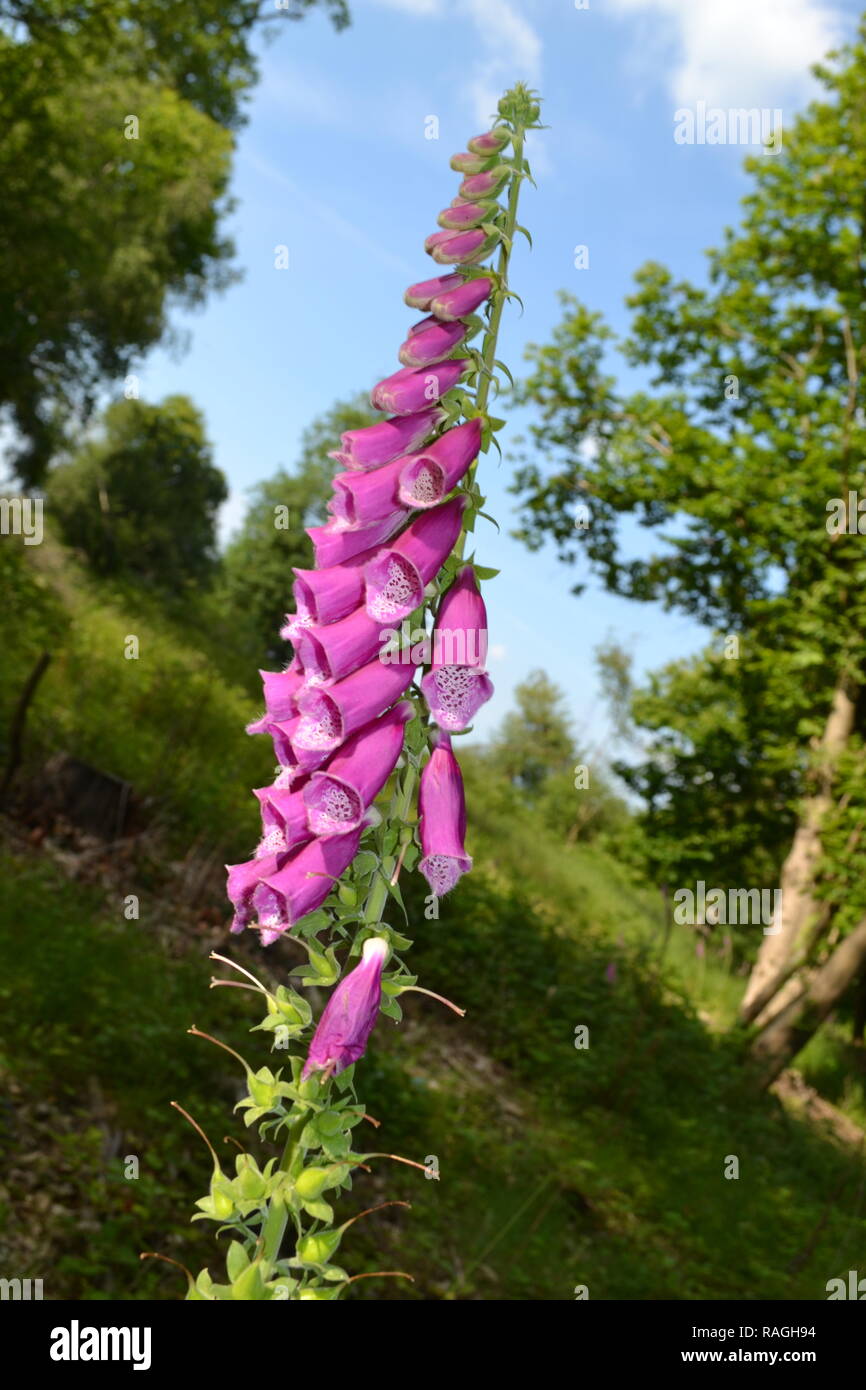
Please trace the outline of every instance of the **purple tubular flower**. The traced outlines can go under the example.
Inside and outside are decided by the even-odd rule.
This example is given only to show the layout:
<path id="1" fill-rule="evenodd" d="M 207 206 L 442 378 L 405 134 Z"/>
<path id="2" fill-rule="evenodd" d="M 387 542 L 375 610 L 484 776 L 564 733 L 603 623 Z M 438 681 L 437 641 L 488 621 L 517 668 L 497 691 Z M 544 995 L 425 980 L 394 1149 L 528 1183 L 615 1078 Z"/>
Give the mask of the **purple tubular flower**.
<path id="1" fill-rule="evenodd" d="M 465 851 L 466 810 L 462 778 L 458 762 L 452 751 L 449 737 L 440 731 L 434 737 L 431 755 L 421 774 L 419 793 L 420 833 L 422 856 L 419 868 L 427 880 L 433 894 L 440 897 L 452 889 L 462 875 L 471 869 L 472 861 Z"/>
<path id="2" fill-rule="evenodd" d="M 487 622 L 485 605 L 478 591 L 472 566 L 465 566 L 441 603 L 434 629 L 431 669 L 422 679 L 421 688 L 433 718 L 440 728 L 456 732 L 466 729 L 477 711 L 493 695 L 493 684 L 485 670 L 487 642 Z"/>
<path id="3" fill-rule="evenodd" d="M 262 945 L 268 945 L 302 918 L 322 905 L 340 876 L 357 853 L 364 826 L 345 834 L 330 836 L 324 839 L 314 839 L 285 856 L 281 856 L 283 863 L 271 873 L 262 876 L 252 895 L 252 903 L 261 931 Z"/>
<path id="4" fill-rule="evenodd" d="M 337 681 L 370 662 L 381 644 L 380 623 L 372 619 L 364 608 L 359 608 L 347 617 L 335 623 L 306 628 L 298 636 L 298 654 L 310 681 L 314 683 L 328 683 Z"/>
<path id="5" fill-rule="evenodd" d="M 474 312 L 491 294 L 493 287 L 492 280 L 482 277 L 462 281 L 460 285 L 448 288 L 437 293 L 430 303 L 431 310 L 438 319 L 448 321 L 461 318 Z"/>
<path id="6" fill-rule="evenodd" d="M 301 794 L 306 805 L 309 828 L 317 836 L 341 834 L 358 828 L 362 823 L 365 813 L 393 772 L 403 747 L 404 724 L 415 717 L 415 708 L 411 701 L 405 700 L 354 735 L 330 761 L 326 770 L 313 773 Z"/>
<path id="7" fill-rule="evenodd" d="M 313 761 L 311 767 L 301 768 L 294 746 L 294 739 L 300 723 L 300 716 L 297 715 L 288 721 L 275 721 L 269 724 L 267 731 L 272 736 L 275 756 L 281 769 L 277 784 L 281 788 L 294 786 L 302 771 L 310 770 L 320 766 L 325 759 L 324 755 L 318 762 Z"/>
<path id="8" fill-rule="evenodd" d="M 360 963 L 337 984 L 319 1020 L 302 1073 L 303 1080 L 315 1071 L 323 1071 L 328 1075 L 338 1075 L 362 1056 L 378 1016 L 381 998 L 381 975 L 389 949 L 383 937 L 370 937 L 364 944 Z"/>
<path id="9" fill-rule="evenodd" d="M 297 712 L 296 696 L 305 679 L 298 663 L 294 661 L 286 670 L 279 672 L 259 671 L 263 684 L 265 704 L 265 713 L 262 718 L 247 725 L 246 732 L 250 734 L 267 733 L 269 724 L 275 719 L 291 719 Z"/>
<path id="10" fill-rule="evenodd" d="M 277 871 L 285 862 L 288 856 L 284 852 L 258 858 L 239 864 L 226 866 L 228 876 L 227 887 L 227 894 L 234 907 L 234 916 L 230 930 L 234 935 L 242 932 L 255 916 L 252 900 L 254 892 L 263 877 Z"/>
<path id="11" fill-rule="evenodd" d="M 472 230 L 445 234 L 445 240 L 435 243 L 430 249 L 429 253 L 438 264 L 472 264 L 485 258 L 498 245 L 498 237 L 488 235 L 481 227 Z"/>
<path id="12" fill-rule="evenodd" d="M 443 294 L 459 288 L 464 281 L 459 273 L 437 277 L 411 285 L 405 292 L 404 301 L 407 305 L 425 312 L 429 311 L 434 298 Z"/>
<path id="13" fill-rule="evenodd" d="M 254 794 L 260 802 L 263 826 L 263 838 L 256 855 L 256 859 L 288 851 L 311 839 L 313 834 L 308 825 L 307 809 L 302 789 L 290 790 L 271 787 L 255 789 Z"/>
<path id="14" fill-rule="evenodd" d="M 345 468 L 363 471 L 390 462 L 397 457 L 417 449 L 428 441 L 445 418 L 445 413 L 434 406 L 414 414 L 387 420 L 355 430 L 344 432 L 341 437 L 341 448 L 330 455 Z M 435 288 L 430 293 L 439 293 L 439 285 L 447 290 L 456 287 L 444 283 L 451 280 L 460 281 L 458 275 L 427 282 Z M 427 304 L 418 304 L 419 308 L 426 310 Z"/>
<path id="15" fill-rule="evenodd" d="M 511 140 L 511 133 L 506 127 L 500 126 L 471 139 L 466 143 L 469 151 L 488 158 L 501 152 Z"/>
<path id="16" fill-rule="evenodd" d="M 467 496 L 459 496 L 442 505 L 424 512 L 414 520 L 390 547 L 382 550 L 365 568 L 365 604 L 368 615 L 379 623 L 393 623 L 409 616 L 421 603 L 425 586 L 435 577 L 454 545 L 460 533 L 463 512 L 468 504 Z"/>
<path id="17" fill-rule="evenodd" d="M 334 491 L 328 506 L 335 528 L 351 528 L 367 526 L 392 514 L 400 504 L 397 494 L 399 482 L 405 459 L 399 458 L 391 463 L 363 473 L 348 471 L 337 475 L 332 481 Z"/>
<path id="18" fill-rule="evenodd" d="M 387 411 L 392 414 L 402 416 L 413 414 L 441 398 L 456 385 L 471 364 L 467 358 L 449 359 L 433 368 L 404 368 L 376 384 L 371 394 L 371 402 L 374 408 Z"/>
<path id="19" fill-rule="evenodd" d="M 307 688 L 299 698 L 301 715 L 296 727 L 293 745 L 301 758 L 307 750 L 322 752 L 322 762 L 352 735 L 378 717 L 395 700 L 404 694 L 415 673 L 412 665 L 384 664 L 377 658 L 333 685 Z"/>
<path id="20" fill-rule="evenodd" d="M 455 387 L 476 374 L 479 355 L 465 345 L 482 324 L 474 314 L 501 282 L 493 268 L 473 269 L 495 250 L 505 214 L 496 199 L 514 172 L 502 154 L 513 134 L 499 123 L 450 161 L 463 182 L 424 246 L 437 263 L 456 268 L 408 286 L 405 302 L 427 315 L 410 327 L 398 352 L 401 368 L 374 385 L 370 403 L 385 416 L 376 424 L 342 432 L 327 525 L 307 528 L 313 547 L 313 567 L 294 569 L 294 608 L 280 632 L 295 648 L 292 662 L 283 672 L 263 672 L 265 714 L 248 729 L 271 734 L 278 766 L 271 786 L 257 788 L 263 832 L 253 860 L 228 867 L 228 893 L 234 907 L 233 932 L 255 925 L 266 945 L 323 904 L 359 849 L 363 833 L 376 817 L 372 804 L 396 769 L 416 705 L 405 698 L 429 644 L 425 632 L 395 640 L 397 628 L 424 606 L 459 538 L 470 499 L 463 482 L 486 436 L 481 416 L 455 423 L 472 411 Z M 472 865 L 464 849 L 465 804 L 459 768 L 447 732 L 463 730 L 493 689 L 485 668 L 487 615 L 470 566 L 464 567 L 438 607 L 432 662 L 420 685 L 437 728 L 420 787 L 422 870 L 436 896 L 447 892 Z M 362 1055 L 379 1009 L 387 942 L 378 937 L 365 945 L 361 962 L 336 988 L 320 1021 L 303 1072 L 339 1073 Z"/>
<path id="21" fill-rule="evenodd" d="M 495 198 L 502 189 L 510 176 L 511 170 L 506 166 L 498 166 L 485 172 L 477 172 L 464 179 L 459 188 L 460 196 L 469 200 Z"/>
<path id="22" fill-rule="evenodd" d="M 279 635 L 292 642 L 302 627 L 318 623 L 329 623 L 346 616 L 362 602 L 364 586 L 363 568 L 378 552 L 375 546 L 337 565 L 322 569 L 309 570 L 296 568 L 292 571 L 295 576 L 294 593 L 297 612 L 289 616 Z"/>
<path id="23" fill-rule="evenodd" d="M 467 330 L 465 324 L 458 322 L 440 322 L 434 317 L 429 317 L 411 329 L 408 337 L 399 349 L 398 356 L 401 363 L 408 367 L 425 367 L 442 361 L 464 342 Z"/>
<path id="24" fill-rule="evenodd" d="M 488 701 L 494 693 L 493 683 L 486 673 L 461 664 L 443 665 L 429 672 L 422 678 L 421 689 L 433 719 L 441 729 L 453 732 L 462 732 L 468 727 L 480 707 Z"/>
<path id="25" fill-rule="evenodd" d="M 464 230 L 476 227 L 489 218 L 494 208 L 491 203 L 472 203 L 461 200 L 442 211 L 438 216 L 437 221 L 440 227 L 452 230 Z"/>
<path id="26" fill-rule="evenodd" d="M 450 161 L 450 167 L 457 172 L 467 175 L 476 175 L 489 165 L 492 155 L 469 151 L 455 154 Z"/>
<path id="27" fill-rule="evenodd" d="M 454 233 L 449 230 L 441 230 L 431 234 L 425 239 L 424 248 L 427 253 L 432 255 L 433 251 L 436 247 L 449 239 Z"/>
<path id="28" fill-rule="evenodd" d="M 456 486 L 478 454 L 481 445 L 482 427 L 480 418 L 475 418 L 446 432 L 426 450 L 405 461 L 399 475 L 398 500 L 405 506 L 412 508 L 430 508 L 438 504 Z"/>
<path id="29" fill-rule="evenodd" d="M 395 508 L 393 513 L 364 527 L 350 530 L 330 523 L 325 526 L 306 528 L 313 545 L 316 568 L 328 568 L 344 563 L 368 549 L 377 547 L 388 541 L 400 528 L 407 516 L 403 508 Z"/>

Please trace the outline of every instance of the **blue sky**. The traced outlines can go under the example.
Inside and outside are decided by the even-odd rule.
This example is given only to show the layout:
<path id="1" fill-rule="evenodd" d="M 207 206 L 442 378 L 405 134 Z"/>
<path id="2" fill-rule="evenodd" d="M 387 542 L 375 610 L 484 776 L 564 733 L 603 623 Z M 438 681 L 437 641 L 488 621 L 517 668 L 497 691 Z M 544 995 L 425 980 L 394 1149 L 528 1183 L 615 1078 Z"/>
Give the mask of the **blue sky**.
<path id="1" fill-rule="evenodd" d="M 415 316 L 401 301 L 406 285 L 436 273 L 421 244 L 458 187 L 448 158 L 486 125 L 500 92 L 520 79 L 541 90 L 548 129 L 535 138 L 531 158 L 539 189 L 525 191 L 520 215 L 534 236 L 532 253 L 519 241 L 510 278 L 527 307 L 508 311 L 500 352 L 517 376 L 526 341 L 545 342 L 560 317 L 556 291 L 569 289 L 622 330 L 628 322 L 622 305 L 634 271 L 646 259 L 663 260 L 679 276 L 703 279 L 703 249 L 716 243 L 746 190 L 742 145 L 681 145 L 673 139 L 675 110 L 707 106 L 781 108 L 785 122 L 817 91 L 808 69 L 828 48 L 854 34 L 861 5 L 851 0 L 831 6 L 811 0 L 590 0 L 588 9 L 571 0 L 351 0 L 353 27 L 338 35 L 318 13 L 300 24 L 283 23 L 274 42 L 262 49 L 262 72 L 238 146 L 233 187 L 238 206 L 230 221 L 243 281 L 195 314 L 175 314 L 173 322 L 189 345 L 184 354 L 155 350 L 139 370 L 141 396 L 153 401 L 173 392 L 189 393 L 201 408 L 232 493 L 222 520 L 225 535 L 243 514 L 246 489 L 296 458 L 299 435 L 316 414 L 397 369 L 396 352 Z M 612 598 L 594 580 L 580 599 L 568 593 L 575 577 L 546 550 L 534 555 L 508 536 L 515 501 L 507 494 L 508 468 L 487 455 L 481 481 L 502 533 L 483 521 L 476 532 L 478 561 L 503 571 L 486 589 L 497 695 L 476 720 L 478 734 L 488 733 L 509 706 L 512 689 L 531 669 L 542 666 L 563 689 L 577 731 L 586 744 L 609 748 L 609 731 L 593 661 L 593 648 L 610 633 L 633 651 L 638 674 L 696 650 L 707 640 L 703 629 L 675 614 Z M 528 418 L 514 411 L 502 436 L 505 452 Z M 576 245 L 589 247 L 589 269 L 574 269 Z M 277 246 L 288 247 L 289 269 L 274 268 Z M 432 115 L 438 119 L 438 139 L 426 138 Z"/>

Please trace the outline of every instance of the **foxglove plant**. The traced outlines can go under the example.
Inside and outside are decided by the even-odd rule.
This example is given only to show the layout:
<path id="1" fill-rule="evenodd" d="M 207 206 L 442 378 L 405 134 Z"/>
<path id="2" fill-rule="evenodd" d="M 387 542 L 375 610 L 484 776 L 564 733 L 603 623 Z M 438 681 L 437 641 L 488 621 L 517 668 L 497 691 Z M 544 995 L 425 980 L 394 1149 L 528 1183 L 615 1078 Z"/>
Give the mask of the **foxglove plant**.
<path id="1" fill-rule="evenodd" d="M 416 868 L 428 881 L 431 907 L 468 871 L 464 785 L 450 736 L 464 732 L 494 689 L 486 671 L 487 619 L 478 581 L 495 575 L 463 554 L 484 503 L 475 476 L 479 454 L 488 450 L 503 422 L 487 413 L 490 391 L 499 389 L 497 339 L 508 288 L 507 275 L 522 182 L 531 176 L 524 156 L 525 133 L 540 126 L 536 97 L 520 83 L 500 101 L 497 123 L 451 159 L 463 182 L 424 246 L 436 263 L 453 269 L 408 287 L 405 303 L 426 315 L 410 328 L 398 353 L 399 369 L 372 388 L 371 403 L 390 418 L 344 434 L 333 456 L 338 463 L 327 525 L 310 528 L 315 567 L 294 570 L 294 610 L 282 631 L 295 653 L 284 672 L 262 672 L 265 711 L 247 730 L 272 737 L 277 768 L 272 785 L 254 790 L 262 811 L 262 839 L 251 860 L 227 869 L 233 933 L 255 932 L 264 946 L 290 931 L 310 960 L 294 974 L 306 985 L 333 990 L 314 1029 L 309 1001 L 286 984 L 270 990 L 237 962 L 214 956 L 245 979 L 214 979 L 261 992 L 267 1011 L 258 1028 L 271 1034 L 287 1065 L 254 1071 L 240 1056 L 248 1093 L 239 1103 L 246 1123 L 284 1147 L 261 1168 L 247 1152 L 236 1157 L 234 1177 L 224 1173 L 214 1150 L 211 1188 L 193 1219 L 208 1219 L 229 1235 L 225 1279 L 189 1275 L 189 1299 L 333 1300 L 353 1281 L 333 1260 L 348 1222 L 336 1227 L 332 1202 L 358 1166 L 380 1157 L 425 1167 L 401 1156 L 355 1152 L 352 1132 L 367 1117 L 354 1089 L 354 1073 L 380 1012 L 400 1020 L 399 995 L 417 987 L 402 958 L 412 943 L 383 916 L 390 897 L 405 914 L 399 876 Z M 395 654 L 393 623 L 410 629 Z M 382 815 L 373 803 L 390 787 Z M 496 251 L 496 265 L 481 265 Z"/>

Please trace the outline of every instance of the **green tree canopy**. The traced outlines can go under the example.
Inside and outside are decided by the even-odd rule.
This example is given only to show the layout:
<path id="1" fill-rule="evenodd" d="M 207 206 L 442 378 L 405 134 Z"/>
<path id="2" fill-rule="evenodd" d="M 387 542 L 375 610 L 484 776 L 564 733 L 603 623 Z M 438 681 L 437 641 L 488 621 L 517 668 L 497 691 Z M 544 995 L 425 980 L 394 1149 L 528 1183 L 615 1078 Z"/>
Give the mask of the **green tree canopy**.
<path id="1" fill-rule="evenodd" d="M 228 495 L 224 475 L 214 464 L 201 413 L 186 396 L 170 396 L 157 406 L 135 400 L 118 400 L 105 412 L 98 435 L 84 443 L 70 462 L 54 468 L 48 481 L 48 509 L 58 519 L 64 539 L 84 552 L 90 565 L 98 574 L 129 577 L 165 591 L 211 579 L 216 563 L 216 524 L 218 509 Z"/>
<path id="2" fill-rule="evenodd" d="M 683 678 L 669 680 L 666 715 L 654 700 L 653 724 L 684 732 L 679 748 L 671 739 L 660 763 L 665 797 L 680 802 L 671 827 L 705 821 L 711 848 L 730 845 L 730 825 L 757 791 L 754 760 L 770 753 L 765 788 L 780 820 L 790 813 L 791 788 L 805 795 L 796 836 L 782 868 L 784 915 L 781 934 L 763 939 L 759 968 L 774 954 L 777 967 L 764 973 L 780 991 L 791 965 L 820 964 L 833 914 L 821 908 L 822 883 L 834 868 L 823 863 L 821 825 L 834 803 L 860 792 L 849 765 L 866 728 L 866 552 L 849 496 L 865 486 L 866 419 L 860 403 L 866 358 L 866 303 L 863 250 L 866 237 L 866 22 L 855 44 L 816 70 L 827 92 L 787 129 L 782 150 L 746 161 L 753 181 L 740 222 L 709 255 L 706 285 L 678 281 L 664 266 L 649 263 L 637 273 L 631 332 L 618 345 L 627 363 L 646 372 L 648 387 L 626 393 L 604 367 L 615 336 L 597 315 L 565 296 L 566 315 L 549 345 L 531 349 L 533 369 L 522 394 L 541 412 L 535 436 L 553 467 L 529 459 L 515 482 L 523 503 L 523 536 L 532 547 L 552 536 L 567 564 L 582 556 L 613 593 L 683 611 L 740 644 L 724 682 L 706 666 L 689 695 L 718 702 L 726 683 L 739 686 L 726 716 L 717 722 L 714 766 L 695 753 L 701 739 L 682 720 Z M 633 530 L 619 524 L 629 515 L 653 537 L 649 555 L 629 551 Z M 864 857 L 855 896 L 866 953 L 866 862 Z M 576 530 L 576 503 L 589 504 L 589 525 Z M 707 794 L 716 805 L 705 815 Z"/>
<path id="3" fill-rule="evenodd" d="M 624 838 L 631 839 L 631 816 L 623 800 L 613 791 L 609 779 L 596 761 L 591 767 L 577 746 L 563 691 L 553 683 L 543 670 L 534 670 L 514 689 L 515 708 L 508 712 L 479 755 L 488 773 L 486 784 L 491 795 L 495 785 L 504 781 L 518 801 L 532 809 L 544 824 L 567 842 L 604 835 L 614 836 L 621 847 Z"/>
<path id="4" fill-rule="evenodd" d="M 285 12 L 252 0 L 199 0 L 192 6 L 165 0 L 0 0 L 0 187 L 0 409 L 18 437 L 10 459 L 25 485 L 38 484 L 62 440 L 66 421 L 87 416 L 101 386 L 126 374 L 136 357 L 164 337 L 171 303 L 193 305 L 230 282 L 231 242 L 221 232 L 235 128 L 241 123 L 243 98 L 257 75 L 251 36 L 260 19 L 300 18 L 315 3 L 323 3 L 338 26 L 348 21 L 344 0 L 294 0 Z"/>
<path id="5" fill-rule="evenodd" d="M 490 756 L 504 774 L 515 786 L 529 793 L 536 793 L 548 777 L 569 771 L 577 756 L 571 724 L 566 708 L 564 694 L 541 669 L 532 672 L 515 689 L 516 708 L 505 715 L 489 746 Z"/>

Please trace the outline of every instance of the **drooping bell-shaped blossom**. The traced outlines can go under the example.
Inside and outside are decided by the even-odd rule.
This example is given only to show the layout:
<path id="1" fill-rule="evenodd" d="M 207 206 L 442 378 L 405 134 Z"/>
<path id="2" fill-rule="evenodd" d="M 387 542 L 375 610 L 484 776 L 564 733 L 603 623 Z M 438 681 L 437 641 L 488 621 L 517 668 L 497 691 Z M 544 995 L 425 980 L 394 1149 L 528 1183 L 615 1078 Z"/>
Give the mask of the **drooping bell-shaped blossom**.
<path id="1" fill-rule="evenodd" d="M 450 162 L 451 168 L 464 175 L 474 175 L 484 170 L 489 164 L 492 155 L 470 151 L 462 151 L 452 156 Z"/>
<path id="2" fill-rule="evenodd" d="M 471 869 L 472 861 L 465 851 L 466 813 L 462 776 L 448 736 L 441 730 L 434 734 L 431 755 L 421 774 L 419 793 L 420 836 L 422 855 L 419 868 L 427 880 L 432 893 L 439 898 L 452 889 L 462 875 Z"/>
<path id="3" fill-rule="evenodd" d="M 255 915 L 252 899 L 255 889 L 265 876 L 277 871 L 286 861 L 289 856 L 285 853 L 276 853 L 234 865 L 227 865 L 227 895 L 234 908 L 234 916 L 230 929 L 233 934 L 241 933 L 252 921 Z"/>
<path id="4" fill-rule="evenodd" d="M 461 200 L 440 212 L 437 221 L 440 227 L 456 231 L 476 228 L 482 223 L 489 220 L 492 214 L 496 210 L 495 205 L 488 203 L 471 203 Z"/>
<path id="5" fill-rule="evenodd" d="M 382 645 L 381 624 L 370 617 L 365 608 L 361 607 L 345 618 L 334 623 L 302 629 L 297 638 L 297 652 L 309 679 L 318 684 L 338 681 L 369 662 Z"/>
<path id="6" fill-rule="evenodd" d="M 296 695 L 304 682 L 304 676 L 298 661 L 293 661 L 286 670 L 279 672 L 272 672 L 260 670 L 259 674 L 262 678 L 265 704 L 265 713 L 262 718 L 247 725 L 247 733 L 252 734 L 267 732 L 268 723 L 276 719 L 290 719 L 297 713 Z"/>
<path id="7" fill-rule="evenodd" d="M 334 494 L 328 505 L 336 527 L 366 526 L 390 512 L 395 503 L 411 510 L 435 508 L 459 482 L 477 456 L 481 441 L 481 420 L 477 418 L 444 433 L 421 453 L 404 457 L 380 468 L 363 474 L 346 472 L 333 479 Z"/>
<path id="8" fill-rule="evenodd" d="M 426 312 L 430 310 L 433 299 L 442 295 L 461 288 L 466 282 L 460 272 L 436 277 L 409 286 L 404 295 L 404 302 L 409 306 Z"/>
<path id="9" fill-rule="evenodd" d="M 306 688 L 299 697 L 300 716 L 293 731 L 293 746 L 297 757 L 303 758 L 306 752 L 322 752 L 324 760 L 354 734 L 379 716 L 396 700 L 403 696 L 414 675 L 412 665 L 384 664 L 377 658 L 333 685 Z"/>
<path id="10" fill-rule="evenodd" d="M 487 277 L 479 277 L 465 280 L 461 285 L 447 288 L 436 293 L 430 302 L 430 309 L 438 319 L 446 321 L 462 318 L 472 313 L 485 301 L 489 298 L 493 288 L 493 282 Z"/>
<path id="11" fill-rule="evenodd" d="M 389 515 L 366 526 L 351 529 L 338 527 L 332 522 L 324 526 L 306 528 L 313 545 L 316 568 L 327 568 L 346 562 L 365 550 L 385 544 L 405 523 L 406 511 L 401 507 Z"/>
<path id="12" fill-rule="evenodd" d="M 254 794 L 259 801 L 262 815 L 263 837 L 256 854 L 257 860 L 267 855 L 286 852 L 311 839 L 313 834 L 308 823 L 307 805 L 301 788 L 290 790 L 272 786 L 255 789 Z"/>
<path id="13" fill-rule="evenodd" d="M 339 564 L 320 569 L 293 569 L 295 580 L 293 588 L 296 612 L 289 616 L 279 635 L 293 642 L 298 631 L 305 626 L 336 621 L 352 612 L 362 601 L 364 589 L 364 567 L 378 552 L 378 547 L 373 547 Z"/>
<path id="14" fill-rule="evenodd" d="M 295 715 L 292 719 L 284 721 L 273 721 L 269 723 L 266 731 L 272 736 L 275 757 L 283 771 L 277 784 L 282 787 L 293 787 L 299 770 L 293 746 L 293 738 L 300 722 L 300 715 Z M 322 763 L 314 763 L 312 767 L 318 767 Z"/>
<path id="15" fill-rule="evenodd" d="M 482 421 L 477 417 L 446 432 L 424 451 L 415 455 L 404 463 L 399 475 L 398 499 L 403 505 L 413 508 L 429 508 L 438 505 L 460 481 L 478 454 L 482 436 Z"/>
<path id="16" fill-rule="evenodd" d="M 424 243 L 424 248 L 427 253 L 431 255 L 435 247 L 442 244 L 454 235 L 453 231 L 447 230 L 440 230 L 427 236 Z"/>
<path id="17" fill-rule="evenodd" d="M 431 366 L 444 360 L 463 343 L 467 335 L 466 325 L 459 321 L 441 322 L 431 315 L 413 327 L 398 352 L 399 361 L 408 367 L 420 367 Z"/>
<path id="18" fill-rule="evenodd" d="M 365 568 L 365 603 L 367 613 L 379 623 L 400 622 L 421 604 L 425 587 L 436 575 L 456 542 L 462 526 L 462 515 L 469 501 L 466 496 L 460 495 L 418 516 L 390 546 L 381 550 Z"/>
<path id="19" fill-rule="evenodd" d="M 302 716 L 297 716 L 291 721 L 273 724 L 269 730 L 273 738 L 275 754 L 280 767 L 274 786 L 294 792 L 303 784 L 310 773 L 322 767 L 328 760 L 330 750 L 320 747 L 312 747 L 302 742 Z"/>
<path id="20" fill-rule="evenodd" d="M 302 1073 L 303 1080 L 315 1071 L 323 1071 L 329 1076 L 336 1076 L 359 1059 L 365 1052 L 369 1037 L 378 1017 L 381 999 L 381 976 L 389 948 L 383 937 L 371 937 L 364 943 L 360 963 L 337 984 L 322 1014 L 313 1037 Z"/>
<path id="21" fill-rule="evenodd" d="M 402 749 L 405 724 L 415 716 L 415 706 L 408 700 L 399 704 L 353 736 L 330 761 L 326 770 L 313 773 L 301 793 L 306 806 L 309 827 L 315 835 L 324 836 L 345 833 L 360 826 L 366 812 L 393 772 Z"/>
<path id="22" fill-rule="evenodd" d="M 500 126 L 471 138 L 467 143 L 467 147 L 470 152 L 489 158 L 501 152 L 510 142 L 512 138 L 511 130 L 504 126 Z"/>
<path id="23" fill-rule="evenodd" d="M 432 664 L 434 668 L 441 665 L 459 664 L 485 670 L 487 655 L 487 620 L 486 607 L 479 591 L 473 565 L 466 565 L 461 568 L 441 602 L 434 627 Z"/>
<path id="24" fill-rule="evenodd" d="M 419 449 L 429 440 L 447 416 L 441 408 L 433 406 L 411 415 L 400 416 L 357 429 L 344 432 L 341 437 L 341 448 L 331 454 L 344 468 L 362 470 L 378 467 L 401 455 Z M 461 276 L 454 276 L 447 279 L 459 281 Z M 418 304 L 419 309 L 427 309 L 427 304 Z"/>
<path id="25" fill-rule="evenodd" d="M 349 471 L 336 475 L 333 480 L 333 495 L 327 505 L 335 528 L 345 528 L 366 527 L 391 514 L 400 503 L 397 496 L 400 476 L 403 466 L 403 457 L 390 463 L 366 472 Z"/>
<path id="26" fill-rule="evenodd" d="M 495 198 L 503 188 L 510 177 L 511 171 L 508 166 L 498 166 L 490 170 L 471 174 L 463 180 L 460 186 L 460 195 L 468 200 Z"/>
<path id="27" fill-rule="evenodd" d="M 358 852 L 361 836 L 367 826 L 363 825 L 346 834 L 313 839 L 282 858 L 283 862 L 274 872 L 262 877 L 252 894 L 252 904 L 261 934 L 262 945 L 270 944 L 299 920 L 322 905 L 341 875 Z"/>
<path id="28" fill-rule="evenodd" d="M 439 239 L 437 234 L 427 240 L 432 244 L 427 249 L 434 260 L 440 264 L 465 264 L 470 265 L 485 258 L 496 246 L 497 238 L 488 234 L 482 227 L 467 231 L 446 233 L 444 239 Z"/>
<path id="29" fill-rule="evenodd" d="M 438 401 L 457 384 L 471 364 L 467 358 L 448 359 L 430 368 L 404 368 L 379 382 L 372 390 L 371 399 L 372 407 L 400 416 L 415 414 L 431 404 Z"/>
<path id="30" fill-rule="evenodd" d="M 467 728 L 477 711 L 493 695 L 493 684 L 485 670 L 487 650 L 487 625 L 486 608 L 479 592 L 472 567 L 465 565 L 441 602 L 433 632 L 431 668 L 421 681 L 421 688 L 432 716 L 441 729 L 458 732 Z"/>

